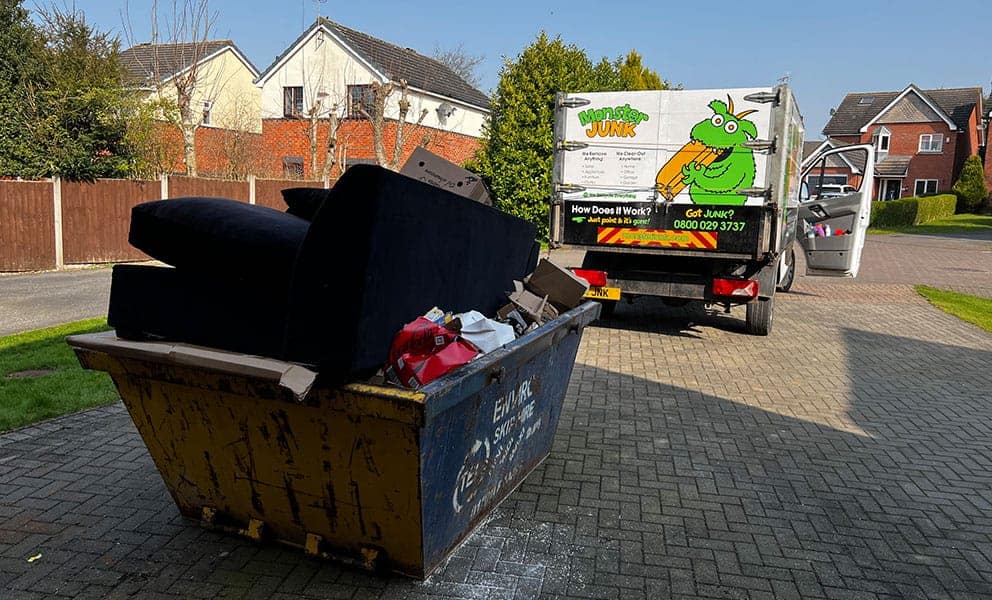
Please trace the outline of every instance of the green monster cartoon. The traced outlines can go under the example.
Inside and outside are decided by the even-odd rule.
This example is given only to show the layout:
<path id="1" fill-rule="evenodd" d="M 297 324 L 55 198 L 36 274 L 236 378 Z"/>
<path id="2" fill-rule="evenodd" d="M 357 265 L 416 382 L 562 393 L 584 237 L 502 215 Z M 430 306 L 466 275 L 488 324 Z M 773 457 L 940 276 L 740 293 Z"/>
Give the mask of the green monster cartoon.
<path id="1" fill-rule="evenodd" d="M 756 125 L 743 117 L 757 111 L 747 110 L 735 115 L 733 101 L 728 95 L 728 104 L 716 99 L 707 105 L 714 111 L 713 116 L 698 123 L 692 129 L 690 135 L 691 139 L 708 147 L 715 157 L 708 165 L 693 161 L 681 167 L 683 183 L 688 186 L 691 199 L 698 204 L 733 205 L 743 205 L 748 197 L 736 192 L 754 185 L 756 166 L 752 150 L 743 145 L 758 136 Z"/>

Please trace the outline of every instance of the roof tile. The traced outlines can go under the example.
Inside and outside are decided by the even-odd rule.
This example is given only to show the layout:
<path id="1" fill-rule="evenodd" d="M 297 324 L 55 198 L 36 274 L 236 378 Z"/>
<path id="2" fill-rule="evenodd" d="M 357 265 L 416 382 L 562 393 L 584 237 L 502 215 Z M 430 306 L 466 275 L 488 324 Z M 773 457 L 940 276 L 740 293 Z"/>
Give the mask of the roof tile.
<path id="1" fill-rule="evenodd" d="M 398 46 L 353 29 L 344 26 L 325 18 L 320 18 L 268 66 L 259 78 L 263 78 L 276 67 L 289 52 L 301 41 L 309 36 L 317 27 L 322 26 L 338 37 L 352 50 L 379 72 L 393 80 L 405 80 L 410 86 L 457 100 L 486 109 L 489 109 L 489 100 L 486 95 L 466 82 L 449 68 L 440 62 L 422 55 L 411 49 Z"/>
<path id="2" fill-rule="evenodd" d="M 195 62 L 229 46 L 244 57 L 231 40 L 213 40 L 200 43 L 196 42 L 169 44 L 156 44 L 144 43 L 133 46 L 121 52 L 121 61 L 130 76 L 141 83 L 161 83 L 189 67 Z"/>

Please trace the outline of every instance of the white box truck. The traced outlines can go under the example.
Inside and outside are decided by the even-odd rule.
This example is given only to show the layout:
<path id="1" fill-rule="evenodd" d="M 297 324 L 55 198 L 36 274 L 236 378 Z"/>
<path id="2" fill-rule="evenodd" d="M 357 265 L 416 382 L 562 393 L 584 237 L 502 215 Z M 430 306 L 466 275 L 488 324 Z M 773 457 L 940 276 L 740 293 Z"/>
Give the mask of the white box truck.
<path id="1" fill-rule="evenodd" d="M 824 152 L 802 172 L 803 121 L 791 90 L 785 84 L 769 88 L 576 93 L 557 94 L 550 248 L 573 247 L 586 250 L 582 264 L 575 271 L 593 285 L 588 296 L 601 300 L 608 313 L 622 296 L 658 296 L 674 306 L 697 300 L 725 308 L 746 303 L 746 331 L 766 336 L 771 328 L 776 289 L 788 289 L 795 275 L 794 243 L 798 241 L 806 258 L 808 275 L 856 277 L 870 214 L 874 157 L 871 145 L 848 146 Z M 820 194 L 816 184 L 842 170 L 848 175 L 847 187 L 842 194 Z"/>

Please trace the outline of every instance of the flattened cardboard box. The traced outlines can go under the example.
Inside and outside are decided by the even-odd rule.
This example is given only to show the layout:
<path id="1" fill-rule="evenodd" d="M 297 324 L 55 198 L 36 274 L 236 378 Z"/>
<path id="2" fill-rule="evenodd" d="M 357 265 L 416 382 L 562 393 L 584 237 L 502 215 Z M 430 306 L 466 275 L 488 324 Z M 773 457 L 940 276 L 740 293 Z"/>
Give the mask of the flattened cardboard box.
<path id="1" fill-rule="evenodd" d="M 590 288 L 587 281 L 574 275 L 571 271 L 558 266 L 542 257 L 534 272 L 525 281 L 526 288 L 538 296 L 546 296 L 551 304 L 560 311 L 567 311 L 581 303 L 584 295 Z"/>
<path id="2" fill-rule="evenodd" d="M 180 343 L 161 341 L 132 341 L 118 338 L 113 330 L 99 333 L 68 336 L 67 341 L 72 347 L 101 352 L 119 357 L 127 357 L 201 368 L 226 374 L 244 376 L 276 381 L 294 395 L 297 401 L 304 401 L 317 379 L 317 372 L 297 364 L 269 358 Z"/>
<path id="3" fill-rule="evenodd" d="M 421 147 L 417 147 L 406 162 L 400 171 L 401 174 L 462 196 L 489 206 L 493 205 L 488 191 L 479 177 L 475 174 Z"/>

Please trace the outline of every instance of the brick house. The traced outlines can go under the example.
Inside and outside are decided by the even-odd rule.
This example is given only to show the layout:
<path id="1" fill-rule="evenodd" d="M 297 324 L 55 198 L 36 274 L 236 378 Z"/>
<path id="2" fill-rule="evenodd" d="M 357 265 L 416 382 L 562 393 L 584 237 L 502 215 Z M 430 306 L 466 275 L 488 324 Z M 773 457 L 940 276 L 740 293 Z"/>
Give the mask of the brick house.
<path id="1" fill-rule="evenodd" d="M 876 148 L 875 186 L 874 197 L 878 199 L 892 199 L 908 196 L 929 195 L 948 191 L 956 180 L 966 157 L 978 154 L 984 140 L 982 127 L 983 91 L 980 87 L 930 90 L 923 90 L 912 84 L 900 92 L 864 92 L 848 94 L 834 113 L 823 131 L 832 145 L 871 144 Z M 848 175 L 857 175 L 852 168 Z M 843 169 L 838 169 L 837 176 L 842 174 Z"/>
<path id="2" fill-rule="evenodd" d="M 320 179 L 327 156 L 328 113 L 334 110 L 339 122 L 334 158 L 337 164 L 329 176 L 336 176 L 343 165 L 375 161 L 372 126 L 366 117 L 372 98 L 371 83 L 408 82 L 409 109 L 403 126 L 405 142 L 401 147 L 399 165 L 419 144 L 454 162 L 463 162 L 474 155 L 489 108 L 488 98 L 442 64 L 410 49 L 397 46 L 321 17 L 291 44 L 254 82 L 261 92 L 262 139 L 268 161 L 267 170 L 288 177 Z M 385 110 L 384 145 L 387 153 L 392 154 L 399 124 L 399 92 L 395 91 L 388 97 Z"/>
<path id="3" fill-rule="evenodd" d="M 243 155 L 242 148 L 259 142 L 261 133 L 260 110 L 260 93 L 254 83 L 259 74 L 256 68 L 231 40 L 209 40 L 204 42 L 163 44 L 139 43 L 121 52 L 121 62 L 135 86 L 134 90 L 143 100 L 152 101 L 162 99 L 173 103 L 177 102 L 178 91 L 174 81 L 196 69 L 190 103 L 194 127 L 197 169 L 200 174 L 232 176 L 255 170 Z M 186 170 L 182 134 L 173 124 L 162 121 L 158 133 L 161 157 L 158 167 L 167 172 L 182 172 Z"/>

